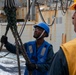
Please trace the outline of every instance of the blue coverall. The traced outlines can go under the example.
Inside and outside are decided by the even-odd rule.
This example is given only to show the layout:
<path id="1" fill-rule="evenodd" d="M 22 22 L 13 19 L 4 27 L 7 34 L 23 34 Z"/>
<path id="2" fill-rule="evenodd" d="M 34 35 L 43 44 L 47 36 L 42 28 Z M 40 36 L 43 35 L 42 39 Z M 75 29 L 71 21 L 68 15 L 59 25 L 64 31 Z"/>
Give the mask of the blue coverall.
<path id="1" fill-rule="evenodd" d="M 37 48 L 36 43 L 36 41 L 29 41 L 31 42 L 24 43 L 24 46 L 29 58 L 31 62 L 37 64 L 38 65 L 38 69 L 33 71 L 32 74 L 33 75 L 48 75 L 48 72 L 50 68 L 52 60 L 53 55 L 54 57 L 53 46 L 52 45 L 45 41 L 43 43 L 39 48 Z M 6 49 L 12 53 L 15 53 L 16 55 L 16 49 L 15 45 L 11 44 L 12 43 L 7 42 L 7 44 L 5 44 Z M 24 75 L 28 75 L 28 71 L 26 66 Z M 20 50 L 19 52 L 21 53 Z"/>

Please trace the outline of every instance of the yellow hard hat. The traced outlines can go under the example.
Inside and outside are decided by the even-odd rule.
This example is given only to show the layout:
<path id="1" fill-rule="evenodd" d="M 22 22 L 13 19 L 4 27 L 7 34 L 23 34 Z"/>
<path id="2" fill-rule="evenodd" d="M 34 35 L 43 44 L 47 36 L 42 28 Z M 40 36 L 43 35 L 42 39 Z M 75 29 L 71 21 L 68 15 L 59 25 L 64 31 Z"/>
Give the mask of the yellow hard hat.
<path id="1" fill-rule="evenodd" d="M 76 10 L 76 2 L 75 2 L 68 8 L 71 10 Z"/>

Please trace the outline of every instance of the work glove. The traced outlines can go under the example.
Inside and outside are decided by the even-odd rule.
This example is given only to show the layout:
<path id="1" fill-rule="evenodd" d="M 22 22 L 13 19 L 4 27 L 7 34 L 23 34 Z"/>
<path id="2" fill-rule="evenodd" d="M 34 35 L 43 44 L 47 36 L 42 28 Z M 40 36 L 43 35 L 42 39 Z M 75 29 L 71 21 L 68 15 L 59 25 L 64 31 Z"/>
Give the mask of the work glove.
<path id="1" fill-rule="evenodd" d="M 7 39 L 8 39 L 4 34 L 1 38 L 1 43 L 6 44 L 7 43 Z"/>
<path id="2" fill-rule="evenodd" d="M 28 71 L 32 71 L 36 69 L 37 71 L 38 67 L 37 64 L 33 64 L 33 63 L 30 64 L 26 63 L 26 68 L 27 66 Z"/>

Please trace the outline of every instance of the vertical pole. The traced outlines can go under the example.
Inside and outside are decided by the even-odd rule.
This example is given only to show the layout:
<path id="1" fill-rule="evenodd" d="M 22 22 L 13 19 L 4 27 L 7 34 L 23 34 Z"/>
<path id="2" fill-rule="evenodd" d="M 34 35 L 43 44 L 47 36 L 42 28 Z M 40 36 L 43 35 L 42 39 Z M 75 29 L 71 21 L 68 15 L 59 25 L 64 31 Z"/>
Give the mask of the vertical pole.
<path id="1" fill-rule="evenodd" d="M 66 43 L 66 34 L 62 33 L 62 44 Z"/>

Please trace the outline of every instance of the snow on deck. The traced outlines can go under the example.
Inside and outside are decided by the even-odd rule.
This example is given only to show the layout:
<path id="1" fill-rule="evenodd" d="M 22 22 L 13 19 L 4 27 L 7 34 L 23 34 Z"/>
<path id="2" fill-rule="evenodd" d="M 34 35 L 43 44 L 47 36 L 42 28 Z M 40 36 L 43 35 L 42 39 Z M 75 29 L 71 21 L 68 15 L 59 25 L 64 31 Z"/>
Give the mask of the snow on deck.
<path id="1" fill-rule="evenodd" d="M 4 57 L 0 58 L 0 75 L 19 75 L 18 72 L 18 67 L 17 60 L 17 56 L 14 54 L 9 53 L 6 57 Z M 21 75 L 25 74 L 24 73 L 25 67 L 25 61 L 23 57 L 24 56 L 20 56 L 20 61 L 21 71 Z M 0 52 L 0 57 L 6 54 L 8 52 Z"/>

